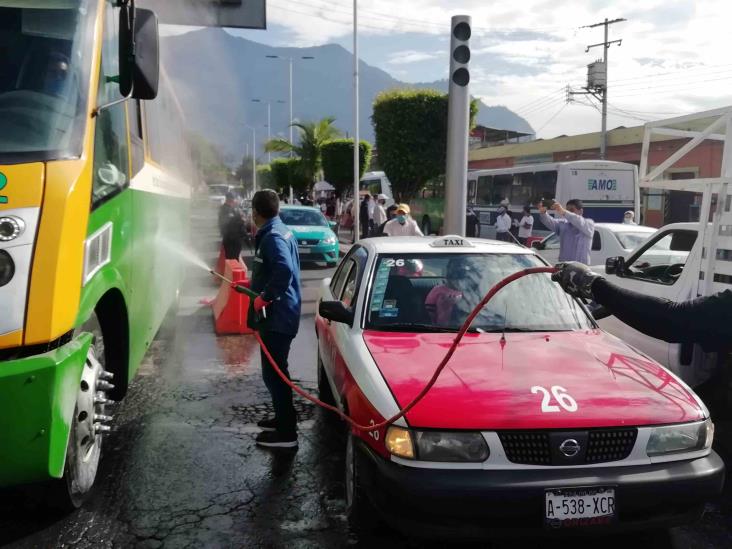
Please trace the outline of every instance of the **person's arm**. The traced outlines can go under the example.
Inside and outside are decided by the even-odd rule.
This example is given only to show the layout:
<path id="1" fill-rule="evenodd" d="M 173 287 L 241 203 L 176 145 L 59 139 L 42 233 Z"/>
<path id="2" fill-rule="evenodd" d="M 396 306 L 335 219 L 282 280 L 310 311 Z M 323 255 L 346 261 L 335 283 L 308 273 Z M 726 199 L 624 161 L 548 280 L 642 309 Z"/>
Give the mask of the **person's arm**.
<path id="1" fill-rule="evenodd" d="M 594 231 L 594 221 L 583 217 L 565 210 L 563 214 L 564 218 L 572 225 L 578 229 L 582 234 L 588 237 L 593 237 Z"/>
<path id="2" fill-rule="evenodd" d="M 646 335 L 672 343 L 698 343 L 707 348 L 722 348 L 732 343 L 732 291 L 728 290 L 711 296 L 702 297 L 678 303 L 621 288 L 602 278 L 597 278 L 592 284 L 591 290 L 595 301 L 620 320 Z"/>
<path id="3" fill-rule="evenodd" d="M 556 233 L 558 232 L 559 225 L 558 221 L 547 214 L 545 210 L 544 212 L 540 212 L 540 218 L 542 222 L 546 227 L 549 230 Z"/>
<path id="4" fill-rule="evenodd" d="M 414 219 L 409 220 L 411 221 L 413 229 L 414 236 L 424 236 L 423 232 L 422 232 L 417 223 Z"/>
<path id="5" fill-rule="evenodd" d="M 262 254 L 270 266 L 270 277 L 261 294 L 263 299 L 269 303 L 283 297 L 290 285 L 293 277 L 294 267 L 289 247 L 287 243 L 283 237 L 271 233 L 262 243 Z"/>

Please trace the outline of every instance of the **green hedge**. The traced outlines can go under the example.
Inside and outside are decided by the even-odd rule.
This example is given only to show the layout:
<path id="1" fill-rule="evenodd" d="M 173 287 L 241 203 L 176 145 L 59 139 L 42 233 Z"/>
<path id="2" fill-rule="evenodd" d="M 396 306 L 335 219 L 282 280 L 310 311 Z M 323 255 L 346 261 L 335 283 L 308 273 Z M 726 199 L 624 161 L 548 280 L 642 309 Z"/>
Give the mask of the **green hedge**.
<path id="1" fill-rule="evenodd" d="M 394 195 L 398 201 L 407 201 L 414 197 L 423 188 L 427 181 L 445 172 L 447 139 L 448 95 L 436 90 L 396 89 L 380 93 L 375 99 L 372 118 L 375 130 L 379 162 L 391 182 Z M 478 110 L 478 103 L 473 99 L 470 111 L 470 124 L 472 128 Z"/>
<path id="2" fill-rule="evenodd" d="M 310 190 L 311 182 L 307 176 L 302 173 L 300 158 L 281 158 L 273 160 L 270 166 L 273 186 L 280 192 L 286 192 L 291 185 L 296 194 L 308 192 Z"/>
<path id="3" fill-rule="evenodd" d="M 338 194 L 342 194 L 353 187 L 353 139 L 337 139 L 325 143 L 322 148 L 322 165 L 325 180 L 334 186 Z M 372 144 L 362 139 L 359 143 L 360 177 L 362 177 L 371 162 Z"/>

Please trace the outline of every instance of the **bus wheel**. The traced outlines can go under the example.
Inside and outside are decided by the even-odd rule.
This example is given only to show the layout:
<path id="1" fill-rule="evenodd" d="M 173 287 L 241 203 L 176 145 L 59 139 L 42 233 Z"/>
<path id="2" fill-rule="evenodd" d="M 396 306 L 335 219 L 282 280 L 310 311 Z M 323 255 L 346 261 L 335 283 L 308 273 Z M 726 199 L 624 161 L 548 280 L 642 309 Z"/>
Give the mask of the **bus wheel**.
<path id="1" fill-rule="evenodd" d="M 112 402 L 107 400 L 106 393 L 114 387 L 110 382 L 113 375 L 105 370 L 97 358 L 94 344 L 89 349 L 79 385 L 66 453 L 66 457 L 63 477 L 55 483 L 53 502 L 53 506 L 68 511 L 79 508 L 91 493 L 100 461 L 103 435 L 110 431 L 109 422 L 113 419 L 105 415 L 105 405 Z"/>
<path id="2" fill-rule="evenodd" d="M 425 215 L 422 220 L 422 231 L 425 236 L 432 234 L 432 230 L 431 221 L 428 215 Z"/>

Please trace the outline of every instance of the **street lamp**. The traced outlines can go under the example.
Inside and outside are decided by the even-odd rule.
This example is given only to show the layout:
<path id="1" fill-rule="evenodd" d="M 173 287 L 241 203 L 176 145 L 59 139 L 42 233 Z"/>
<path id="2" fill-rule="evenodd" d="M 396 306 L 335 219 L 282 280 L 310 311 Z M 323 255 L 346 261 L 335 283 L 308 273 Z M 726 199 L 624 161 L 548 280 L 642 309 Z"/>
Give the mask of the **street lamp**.
<path id="1" fill-rule="evenodd" d="M 245 123 L 244 127 L 252 130 L 253 134 L 252 147 L 252 168 L 253 186 L 253 190 L 255 193 L 257 189 L 256 166 L 256 129 L 254 126 L 246 125 Z"/>
<path id="2" fill-rule="evenodd" d="M 293 125 L 294 121 L 293 110 L 293 67 L 294 57 L 285 57 L 277 55 L 268 55 L 265 57 L 272 59 L 280 59 L 289 61 L 289 121 L 290 119 L 289 128 L 289 140 L 292 145 L 293 143 Z M 305 60 L 312 60 L 316 58 L 313 56 L 302 56 L 298 59 Z M 293 203 L 293 190 L 290 186 L 290 203 Z M 293 154 L 291 150 L 290 157 Z"/>
<path id="3" fill-rule="evenodd" d="M 271 102 L 267 101 L 265 102 L 259 99 L 252 99 L 251 101 L 255 103 L 266 103 L 267 107 L 267 142 L 271 141 Z M 271 164 L 272 160 L 271 155 L 271 151 L 267 151 L 268 159 L 268 163 Z M 280 100 L 275 101 L 279 104 L 284 104 L 286 101 Z"/>

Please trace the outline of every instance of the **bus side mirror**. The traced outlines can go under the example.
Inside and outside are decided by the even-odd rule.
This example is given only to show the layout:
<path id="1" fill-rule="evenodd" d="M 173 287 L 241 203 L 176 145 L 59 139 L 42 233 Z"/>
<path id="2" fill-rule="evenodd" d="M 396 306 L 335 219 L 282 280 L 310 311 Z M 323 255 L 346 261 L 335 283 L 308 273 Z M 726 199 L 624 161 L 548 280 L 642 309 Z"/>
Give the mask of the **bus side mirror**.
<path id="1" fill-rule="evenodd" d="M 151 100 L 157 98 L 160 72 L 158 18 L 154 12 L 146 9 L 126 7 L 121 10 L 119 25 L 120 73 L 120 91 L 123 96 L 141 100 Z M 132 28 L 134 19 L 134 31 Z"/>
<path id="2" fill-rule="evenodd" d="M 607 275 L 613 275 L 622 276 L 625 269 L 625 259 L 621 256 L 616 257 L 611 257 L 606 259 L 605 270 Z"/>

